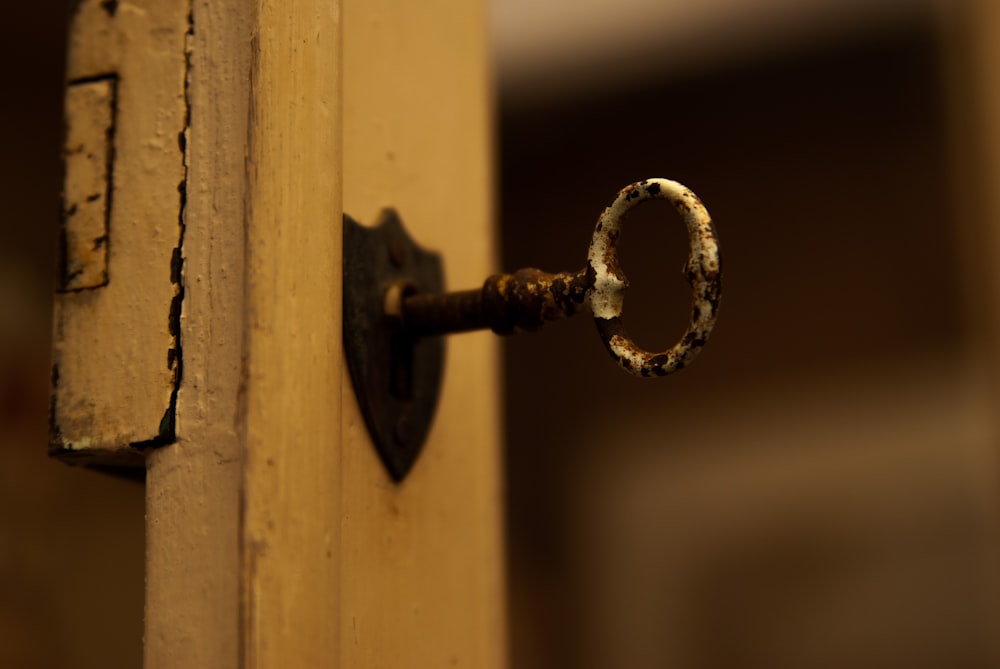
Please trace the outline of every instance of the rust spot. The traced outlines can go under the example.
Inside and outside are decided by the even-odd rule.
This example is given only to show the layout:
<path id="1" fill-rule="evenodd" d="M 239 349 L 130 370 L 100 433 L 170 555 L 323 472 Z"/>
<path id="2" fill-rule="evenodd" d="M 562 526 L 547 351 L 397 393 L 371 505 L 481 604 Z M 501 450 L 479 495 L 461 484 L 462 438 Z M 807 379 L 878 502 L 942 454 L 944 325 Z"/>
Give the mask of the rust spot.
<path id="1" fill-rule="evenodd" d="M 547 321 L 560 319 L 574 314 L 585 304 L 588 290 L 593 283 L 586 272 L 552 274 L 533 268 L 525 268 L 509 274 L 490 277 L 485 283 L 482 291 L 483 309 L 488 315 L 488 325 L 496 332 L 502 334 L 537 330 Z"/>

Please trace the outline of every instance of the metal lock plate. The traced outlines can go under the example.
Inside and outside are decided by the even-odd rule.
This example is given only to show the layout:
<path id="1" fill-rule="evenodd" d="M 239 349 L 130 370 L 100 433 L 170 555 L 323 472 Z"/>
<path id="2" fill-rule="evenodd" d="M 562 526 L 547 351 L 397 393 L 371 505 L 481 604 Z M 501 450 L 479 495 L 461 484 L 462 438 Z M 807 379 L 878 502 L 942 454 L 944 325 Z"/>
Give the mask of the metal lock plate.
<path id="1" fill-rule="evenodd" d="M 445 342 L 443 337 L 419 337 L 405 331 L 398 319 L 386 313 L 386 297 L 392 288 L 431 294 L 442 293 L 444 286 L 442 261 L 438 254 L 422 249 L 408 236 L 395 210 L 383 210 L 376 227 L 366 227 L 344 214 L 344 256 L 343 313 L 345 354 L 354 390 L 367 426 L 380 456 L 393 479 L 398 482 L 406 476 L 419 454 L 431 426 L 440 390 L 444 360 Z"/>

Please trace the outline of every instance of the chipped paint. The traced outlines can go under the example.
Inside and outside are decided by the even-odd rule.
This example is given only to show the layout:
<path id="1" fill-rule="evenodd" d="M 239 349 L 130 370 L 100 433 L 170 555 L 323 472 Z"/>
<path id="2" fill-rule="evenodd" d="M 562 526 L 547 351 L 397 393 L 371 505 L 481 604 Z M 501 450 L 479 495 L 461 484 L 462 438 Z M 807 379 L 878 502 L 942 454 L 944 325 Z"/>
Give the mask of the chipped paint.
<path id="1" fill-rule="evenodd" d="M 187 81 L 191 73 L 192 6 L 190 2 L 103 3 L 99 0 L 80 0 L 72 12 L 67 64 L 65 169 L 62 276 L 53 309 L 53 379 L 50 416 L 50 453 L 77 464 L 145 467 L 144 449 L 173 442 L 176 436 L 176 411 L 184 361 L 182 346 L 185 283 L 184 234 L 187 191 L 187 132 L 192 114 Z"/>
<path id="2" fill-rule="evenodd" d="M 108 284 L 108 254 L 114 160 L 114 147 L 118 77 L 113 73 L 71 81 L 66 87 L 66 130 L 63 150 L 65 173 L 60 251 L 60 290 L 65 292 L 101 288 Z"/>

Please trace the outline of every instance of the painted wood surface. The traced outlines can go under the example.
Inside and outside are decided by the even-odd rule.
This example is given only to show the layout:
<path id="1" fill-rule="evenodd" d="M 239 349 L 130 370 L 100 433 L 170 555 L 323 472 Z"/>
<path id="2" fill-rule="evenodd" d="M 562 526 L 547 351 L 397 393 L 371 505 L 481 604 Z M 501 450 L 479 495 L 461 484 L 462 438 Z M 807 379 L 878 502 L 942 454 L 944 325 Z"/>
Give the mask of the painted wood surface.
<path id="1" fill-rule="evenodd" d="M 185 174 L 183 142 L 178 141 L 187 124 L 185 43 L 189 25 L 186 3 L 142 1 L 127 4 L 82 0 L 76 9 L 71 29 L 67 73 L 66 171 L 61 286 L 55 300 L 51 452 L 70 461 L 104 465 L 143 465 L 142 448 L 173 440 L 175 395 L 181 367 L 178 312 L 182 295 L 174 252 L 181 242 Z"/>
<path id="2" fill-rule="evenodd" d="M 344 384 L 342 498 L 341 667 L 499 667 L 505 665 L 504 599 L 502 561 L 497 338 L 489 332 L 449 337 L 441 402 L 425 449 L 402 485 L 392 484 L 372 447 L 346 378 Z M 486 39 L 487 20 L 485 3 L 447 0 L 424 3 L 348 0 L 343 3 L 344 209 L 359 221 L 373 224 L 381 207 L 394 206 L 418 243 L 443 254 L 448 289 L 477 287 L 494 267 L 489 57 Z"/>
<path id="3" fill-rule="evenodd" d="M 251 3 L 204 0 L 168 0 L 181 5 L 184 16 L 192 15 L 187 95 L 192 110 L 186 139 L 188 174 L 182 273 L 185 296 L 181 318 L 185 368 L 178 396 L 176 442 L 148 453 L 146 479 L 146 586 L 144 664 L 149 669 L 184 667 L 211 667 L 221 669 L 239 666 L 240 528 L 239 506 L 243 476 L 243 444 L 238 429 L 241 414 L 239 393 L 244 358 L 246 162 L 250 93 L 250 37 L 255 23 Z"/>
<path id="4" fill-rule="evenodd" d="M 372 223 L 382 206 L 396 206 L 418 241 L 443 253 L 451 287 L 474 286 L 493 269 L 489 94 L 485 10 L 480 4 L 452 0 L 411 7 L 392 3 L 266 1 L 253 4 L 193 0 L 188 97 L 190 104 L 183 268 L 184 375 L 178 394 L 177 441 L 149 453 L 147 478 L 146 666 L 500 667 L 505 664 L 497 347 L 491 335 L 469 335 L 450 340 L 442 400 L 429 442 L 410 476 L 400 485 L 392 483 L 369 440 L 342 363 L 340 307 L 341 211 Z"/>
<path id="5" fill-rule="evenodd" d="M 241 582 L 241 654 L 246 667 L 333 666 L 339 645 L 340 605 L 342 442 L 340 438 L 342 356 L 340 338 L 341 233 L 340 44 L 339 3 L 322 0 L 299 2 L 264 0 L 258 4 L 257 24 L 251 39 L 251 103 L 249 115 L 246 210 L 246 301 L 242 399 L 237 426 L 243 445 L 243 466 L 240 550 Z"/>

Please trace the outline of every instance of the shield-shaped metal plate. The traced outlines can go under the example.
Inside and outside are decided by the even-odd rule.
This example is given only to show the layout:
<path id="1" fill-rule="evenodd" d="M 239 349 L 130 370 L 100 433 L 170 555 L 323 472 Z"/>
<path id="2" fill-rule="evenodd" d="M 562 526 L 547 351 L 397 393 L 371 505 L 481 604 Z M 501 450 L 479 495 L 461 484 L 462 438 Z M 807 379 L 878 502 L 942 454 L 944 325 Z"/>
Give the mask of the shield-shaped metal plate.
<path id="1" fill-rule="evenodd" d="M 397 213 L 387 208 L 374 228 L 363 226 L 344 214 L 343 338 L 346 358 L 354 390 L 367 427 L 381 458 L 392 478 L 399 483 L 410 471 L 422 448 L 431 426 L 440 390 L 444 360 L 444 337 L 415 338 L 403 332 L 398 320 L 386 313 L 386 294 L 394 286 L 405 286 L 408 292 L 441 293 L 444 286 L 442 263 L 439 255 L 420 248 L 407 234 Z"/>

